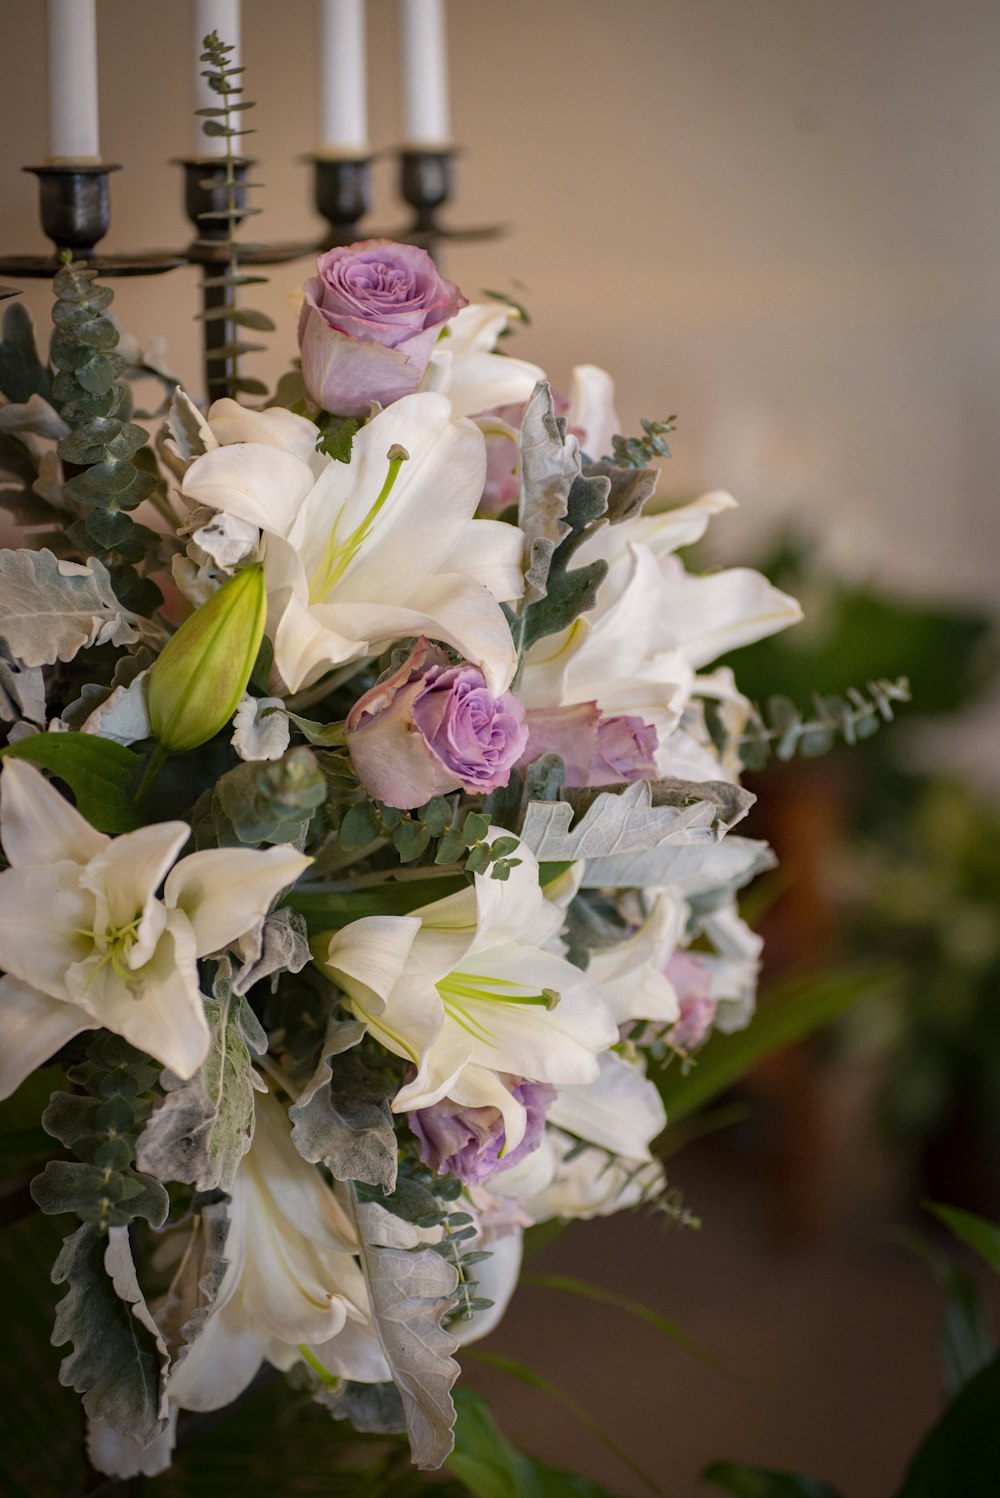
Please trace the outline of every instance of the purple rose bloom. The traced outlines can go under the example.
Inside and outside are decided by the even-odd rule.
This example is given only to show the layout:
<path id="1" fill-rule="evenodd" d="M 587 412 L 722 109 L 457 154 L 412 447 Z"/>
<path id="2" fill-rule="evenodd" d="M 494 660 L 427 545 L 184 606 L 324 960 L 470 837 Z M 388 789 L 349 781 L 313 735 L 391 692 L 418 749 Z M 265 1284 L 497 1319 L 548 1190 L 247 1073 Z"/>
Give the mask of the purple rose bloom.
<path id="1" fill-rule="evenodd" d="M 463 1106 L 447 1098 L 437 1103 L 409 1114 L 410 1127 L 420 1141 L 420 1159 L 439 1175 L 451 1174 L 465 1184 L 480 1184 L 516 1164 L 537 1148 L 544 1130 L 546 1113 L 556 1096 L 556 1089 L 548 1084 L 523 1080 L 509 1087 L 513 1097 L 524 1105 L 527 1115 L 525 1134 L 518 1146 L 500 1159 L 506 1137 L 502 1113 L 496 1108 Z"/>
<path id="2" fill-rule="evenodd" d="M 443 652 L 421 637 L 400 667 L 370 689 L 355 704 L 346 721 L 346 741 L 357 775 L 367 792 L 392 807 L 410 809 L 457 788 L 483 794 L 508 783 L 512 767 L 520 757 L 528 738 L 524 709 L 511 692 L 496 698 L 489 692 L 481 669 L 467 663 L 452 667 Z"/>
<path id="3" fill-rule="evenodd" d="M 330 250 L 317 259 L 317 274 L 306 282 L 298 332 L 304 381 L 309 396 L 321 409 L 343 416 L 366 417 L 374 400 L 385 406 L 416 390 L 442 327 L 466 302 L 455 284 L 440 276 L 426 250 L 386 240 L 369 240 Z"/>
<path id="4" fill-rule="evenodd" d="M 559 707 L 531 709 L 527 712 L 528 745 L 519 763 L 526 765 L 546 753 L 554 753 L 564 760 L 567 785 L 573 787 L 624 784 L 643 778 L 654 779 L 659 775 L 654 757 L 659 743 L 656 729 L 635 715 L 603 716 L 594 701 Z"/>

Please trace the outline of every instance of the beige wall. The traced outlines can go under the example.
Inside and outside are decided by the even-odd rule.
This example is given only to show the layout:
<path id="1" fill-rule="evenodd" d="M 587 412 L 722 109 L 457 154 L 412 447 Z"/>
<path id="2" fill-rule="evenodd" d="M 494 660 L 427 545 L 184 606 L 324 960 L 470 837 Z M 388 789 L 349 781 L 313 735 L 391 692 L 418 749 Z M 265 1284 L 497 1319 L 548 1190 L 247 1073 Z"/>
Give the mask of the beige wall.
<path id="1" fill-rule="evenodd" d="M 520 282 L 536 323 L 518 342 L 564 384 L 573 361 L 601 362 L 617 375 L 625 422 L 676 411 L 681 419 L 669 481 L 680 490 L 722 483 L 744 502 L 740 514 L 724 523 L 734 548 L 780 513 L 802 513 L 822 531 L 828 551 L 855 567 L 940 593 L 995 598 L 1000 515 L 996 485 L 1000 450 L 1000 6 L 992 0 L 505 0 L 449 0 L 454 118 L 463 156 L 454 222 L 507 221 L 504 241 L 450 248 L 446 267 L 467 293 Z M 184 239 L 175 155 L 190 148 L 190 10 L 187 0 L 99 0 L 104 153 L 126 167 L 113 181 L 113 246 L 138 250 Z M 317 119 L 313 0 L 244 0 L 245 50 L 265 191 L 254 234 L 278 239 L 312 234 L 308 171 L 295 157 L 313 145 Z M 0 0 L 0 88 L 5 124 L 0 152 L 0 246 L 36 248 L 35 183 L 17 170 L 46 149 L 42 0 Z M 185 269 L 162 279 L 120 284 L 119 313 L 136 334 L 167 333 L 174 368 L 196 383 L 195 272 Z M 369 0 L 373 142 L 387 149 L 398 134 L 393 0 Z M 282 320 L 283 334 L 259 364 L 273 376 L 292 347 L 293 315 L 285 300 L 305 274 L 301 264 L 276 270 L 260 301 Z M 400 223 L 390 162 L 379 165 L 376 229 Z M 47 295 L 36 285 L 28 301 L 44 313 Z"/>

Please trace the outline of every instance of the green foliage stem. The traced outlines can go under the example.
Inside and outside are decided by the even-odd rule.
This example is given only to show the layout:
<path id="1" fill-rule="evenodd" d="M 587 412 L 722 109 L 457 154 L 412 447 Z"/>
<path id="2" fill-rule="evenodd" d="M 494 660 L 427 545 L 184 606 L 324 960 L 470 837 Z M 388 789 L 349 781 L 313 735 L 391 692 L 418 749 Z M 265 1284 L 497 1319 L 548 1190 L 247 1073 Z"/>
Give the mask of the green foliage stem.
<path id="1" fill-rule="evenodd" d="M 223 364 L 228 394 L 267 395 L 267 387 L 259 380 L 239 375 L 239 360 L 243 354 L 260 351 L 264 346 L 239 339 L 239 327 L 265 331 L 272 331 L 275 323 L 262 312 L 240 306 L 241 288 L 267 279 L 258 275 L 246 275 L 241 270 L 240 255 L 255 247 L 237 240 L 237 230 L 244 219 L 261 211 L 245 204 L 245 195 L 249 184 L 237 180 L 237 166 L 242 163 L 234 150 L 234 143 L 254 131 L 238 123 L 243 113 L 254 107 L 252 101 L 241 99 L 243 90 L 238 81 L 244 70 L 232 63 L 233 46 L 223 42 L 215 30 L 204 37 L 200 60 L 207 65 L 202 73 L 220 104 L 195 111 L 204 121 L 204 134 L 225 139 L 224 182 L 225 207 L 200 215 L 200 222 L 224 224 L 225 239 L 203 237 L 198 247 L 212 251 L 222 248 L 225 258 L 221 274 L 208 277 L 203 283 L 206 289 L 220 289 L 223 294 L 222 305 L 207 309 L 201 316 L 205 321 L 222 320 L 226 324 L 222 345 L 206 350 L 206 360 Z M 216 190 L 219 181 L 210 178 L 203 185 Z"/>
<path id="2" fill-rule="evenodd" d="M 129 512 L 156 493 L 159 483 L 155 474 L 133 461 L 149 441 L 145 428 L 122 417 L 128 406 L 127 386 L 121 379 L 127 361 L 115 351 L 119 341 L 118 328 L 104 312 L 114 297 L 110 288 L 95 285 L 97 272 L 81 263 L 73 263 L 67 252 L 53 282 L 54 296 L 51 358 L 54 369 L 52 400 L 71 431 L 58 444 L 57 453 L 70 470 L 64 493 L 84 515 L 67 529 L 68 539 L 84 553 L 100 558 L 108 568 L 117 598 L 131 609 L 148 614 L 163 601 L 159 590 L 141 571 L 157 545 L 154 532 L 134 522 Z"/>

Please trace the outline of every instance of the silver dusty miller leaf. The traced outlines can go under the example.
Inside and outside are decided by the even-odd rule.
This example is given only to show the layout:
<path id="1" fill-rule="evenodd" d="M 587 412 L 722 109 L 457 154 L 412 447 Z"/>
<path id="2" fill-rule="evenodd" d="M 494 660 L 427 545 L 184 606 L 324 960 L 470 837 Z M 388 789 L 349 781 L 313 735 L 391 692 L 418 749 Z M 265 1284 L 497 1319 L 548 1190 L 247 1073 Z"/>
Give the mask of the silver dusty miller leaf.
<path id="1" fill-rule="evenodd" d="M 525 536 L 525 589 L 522 607 L 526 608 L 545 596 L 549 569 L 554 551 L 570 530 L 566 517 L 569 491 L 582 466 L 576 437 L 566 436 L 564 427 L 556 416 L 551 390 L 546 382 L 538 382 L 526 406 L 520 433 L 520 485 L 518 523 Z"/>
<path id="2" fill-rule="evenodd" d="M 457 1339 L 441 1326 L 441 1318 L 450 1306 L 457 1286 L 457 1270 L 429 1247 L 422 1247 L 419 1231 L 374 1202 L 358 1202 L 352 1190 L 351 1199 L 358 1229 L 360 1257 L 369 1293 L 376 1333 L 403 1405 L 413 1462 L 422 1469 L 438 1469 L 453 1449 L 455 1410 L 450 1391 L 460 1371 L 452 1355 L 458 1347 Z"/>
<path id="3" fill-rule="evenodd" d="M 167 1094 L 164 1102 L 148 1121 L 136 1146 L 140 1168 L 161 1179 L 191 1183 L 200 1191 L 231 1188 L 237 1169 L 252 1141 L 254 1121 L 254 1089 L 261 1086 L 252 1066 L 252 1055 L 262 1055 L 266 1049 L 266 1036 L 245 999 L 231 990 L 228 961 L 222 960 L 213 987 L 213 998 L 205 1000 L 205 1011 L 211 1035 L 209 1050 L 203 1065 L 191 1079 L 183 1082 L 168 1071 L 161 1078 Z"/>
<path id="4" fill-rule="evenodd" d="M 90 558 L 86 566 L 59 560 L 48 549 L 34 550 L 0 550 L 0 637 L 4 638 L 11 653 L 29 667 L 71 661 L 82 648 L 102 644 L 122 646 L 136 642 L 141 632 L 154 633 L 153 627 L 121 607 L 114 594 L 106 567 L 96 558 Z"/>
<path id="5" fill-rule="evenodd" d="M 293 1124 L 292 1139 L 303 1158 L 313 1164 L 323 1162 L 336 1179 L 378 1186 L 388 1194 L 395 1189 L 397 1172 L 397 1143 L 385 1087 L 352 1051 L 365 1032 L 359 1021 L 333 1021 L 328 1026 L 323 1052 L 315 1074 L 288 1113 Z"/>
<path id="6" fill-rule="evenodd" d="M 692 798 L 689 782 L 637 781 L 619 790 L 587 792 L 577 799 L 581 808 L 589 800 L 585 812 L 573 826 L 574 806 L 569 799 L 555 802 L 529 802 L 520 837 L 541 862 L 600 858 L 654 849 L 670 843 L 714 842 L 729 825 L 734 814 L 742 815 L 752 802 L 749 794 L 727 785 L 720 791 L 714 782 L 705 783 L 697 800 Z M 674 794 L 669 787 L 681 787 Z"/>
<path id="7" fill-rule="evenodd" d="M 169 1360 L 167 1349 L 139 1288 L 126 1227 L 112 1227 L 105 1236 L 93 1224 L 84 1224 L 65 1240 L 50 1276 L 55 1284 L 68 1284 L 69 1289 L 57 1307 L 51 1342 L 56 1346 L 72 1341 L 73 1349 L 60 1366 L 59 1381 L 82 1395 L 84 1410 L 91 1419 L 105 1421 L 121 1438 L 148 1446 L 166 1428 L 168 1412 L 166 1382 Z"/>

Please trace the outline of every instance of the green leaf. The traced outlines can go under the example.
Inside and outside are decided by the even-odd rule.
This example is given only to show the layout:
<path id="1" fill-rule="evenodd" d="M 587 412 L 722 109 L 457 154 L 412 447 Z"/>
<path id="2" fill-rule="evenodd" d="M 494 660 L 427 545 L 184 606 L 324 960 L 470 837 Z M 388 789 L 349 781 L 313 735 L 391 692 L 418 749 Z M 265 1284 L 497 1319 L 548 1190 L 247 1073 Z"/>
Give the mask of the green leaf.
<path id="1" fill-rule="evenodd" d="M 0 749 L 0 756 L 22 759 L 49 771 L 67 784 L 73 792 L 78 810 L 97 830 L 114 835 L 134 830 L 144 823 L 134 803 L 134 789 L 143 761 L 139 754 L 108 739 L 81 733 L 43 733 L 19 740 Z"/>
<path id="2" fill-rule="evenodd" d="M 1000 1420 L 996 1417 L 1000 1404 L 1000 1355 L 966 1385 L 925 1439 L 914 1456 L 896 1498 L 995 1498 L 1000 1489 Z"/>
<path id="3" fill-rule="evenodd" d="M 125 1227 L 133 1218 L 142 1217 L 158 1228 L 165 1221 L 169 1205 L 167 1194 L 159 1179 L 117 1167 L 109 1180 L 106 1166 L 76 1161 L 55 1160 L 47 1163 L 44 1171 L 31 1182 L 31 1195 L 41 1210 L 50 1216 L 74 1212 L 84 1223 L 109 1227 Z"/>
<path id="4" fill-rule="evenodd" d="M 339 462 L 346 463 L 350 462 L 354 436 L 360 428 L 362 422 L 352 417 L 343 419 L 322 417 L 319 424 L 320 435 L 317 440 L 317 450 Z"/>
<path id="5" fill-rule="evenodd" d="M 308 742 L 318 747 L 339 747 L 345 743 L 344 720 L 323 724 L 316 721 L 307 719 L 291 712 L 287 712 L 287 717 L 303 734 Z"/>
<path id="6" fill-rule="evenodd" d="M 402 863 L 413 862 L 425 852 L 431 841 L 430 829 L 413 820 L 401 822 L 395 829 L 393 835 L 393 843 Z"/>
<path id="7" fill-rule="evenodd" d="M 353 921 L 368 915 L 405 915 L 423 905 L 457 892 L 467 887 L 468 880 L 461 874 L 382 883 L 368 888 L 326 893 L 313 893 L 307 890 L 294 890 L 285 897 L 284 903 L 304 915 L 310 932 L 339 929 Z"/>
<path id="8" fill-rule="evenodd" d="M 546 1395 L 562 1407 L 576 1419 L 631 1472 L 651 1491 L 658 1494 L 662 1491 L 659 1486 L 635 1461 L 619 1442 L 612 1436 L 574 1399 L 534 1370 L 505 1356 L 476 1348 L 465 1351 L 465 1356 L 501 1371 Z"/>
<path id="9" fill-rule="evenodd" d="M 1000 1274 L 1000 1226 L 963 1209 L 925 1200 L 920 1204 L 952 1231 L 958 1239 L 971 1248 L 996 1272 Z"/>
<path id="10" fill-rule="evenodd" d="M 726 1035 L 716 1031 L 697 1053 L 691 1068 L 685 1076 L 676 1067 L 650 1072 L 663 1097 L 670 1125 L 694 1113 L 750 1072 L 762 1059 L 833 1023 L 862 999 L 869 1001 L 891 989 L 897 977 L 894 970 L 883 963 L 860 963 L 830 972 L 816 972 L 787 979 L 770 990 L 747 1029 Z"/>
<path id="11" fill-rule="evenodd" d="M 137 1282 L 126 1228 L 112 1227 L 106 1237 L 87 1223 L 66 1239 L 52 1271 L 52 1282 L 70 1287 L 57 1308 L 52 1340 L 56 1347 L 71 1341 L 74 1349 L 62 1362 L 59 1381 L 82 1394 L 84 1407 L 91 1419 L 106 1421 L 120 1435 L 146 1446 L 166 1427 L 165 1381 L 168 1362 L 166 1351 Z"/>
<path id="12" fill-rule="evenodd" d="M 710 1483 L 737 1498 L 841 1498 L 840 1492 L 825 1482 L 793 1473 L 777 1471 L 728 1461 L 719 1461 L 712 1464 L 701 1473 L 701 1481 Z"/>
<path id="13" fill-rule="evenodd" d="M 193 1184 L 198 1191 L 231 1190 L 236 1171 L 252 1141 L 254 1120 L 254 1075 L 252 1058 L 267 1051 L 267 1038 L 246 999 L 232 991 L 229 959 L 219 960 L 211 998 L 204 1001 L 210 1036 L 209 1050 L 203 1065 L 186 1083 L 166 1071 L 163 1076 L 166 1099 L 147 1124 L 139 1140 L 137 1157 L 140 1167 L 161 1179 Z"/>
<path id="14" fill-rule="evenodd" d="M 650 1326 L 684 1350 L 720 1371 L 725 1371 L 721 1363 L 691 1340 L 672 1322 L 650 1307 L 603 1287 L 565 1275 L 541 1273 L 527 1273 L 520 1282 L 570 1294 L 610 1306 Z"/>
<path id="15" fill-rule="evenodd" d="M 342 820 L 339 835 L 340 843 L 345 852 L 359 850 L 379 838 L 381 830 L 377 811 L 370 801 L 364 800 L 350 807 Z"/>
<path id="16" fill-rule="evenodd" d="M 36 347 L 34 323 L 25 306 L 16 300 L 5 310 L 0 341 L 0 389 L 10 402 L 19 404 L 27 402 L 32 395 L 39 395 L 47 400 L 51 399 L 50 381 L 46 368 L 39 358 Z"/>
<path id="17" fill-rule="evenodd" d="M 608 1490 L 583 1478 L 548 1467 L 519 1452 L 499 1431 L 487 1402 L 482 1396 L 466 1388 L 459 1388 L 453 1393 L 458 1415 L 455 1430 L 455 1449 L 445 1463 L 475 1498 L 575 1498 L 615 1498 Z"/>

